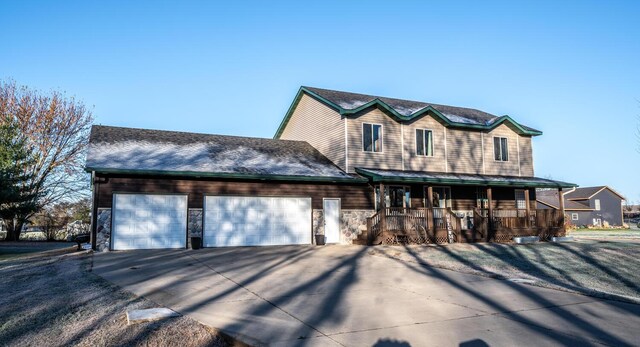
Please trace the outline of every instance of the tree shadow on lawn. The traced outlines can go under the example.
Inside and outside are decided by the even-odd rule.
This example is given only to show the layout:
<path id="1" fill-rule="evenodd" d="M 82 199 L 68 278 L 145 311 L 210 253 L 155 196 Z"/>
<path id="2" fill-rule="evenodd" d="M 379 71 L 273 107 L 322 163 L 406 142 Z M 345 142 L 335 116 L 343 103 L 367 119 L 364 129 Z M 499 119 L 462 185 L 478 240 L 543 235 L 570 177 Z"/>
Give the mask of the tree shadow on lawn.
<path id="1" fill-rule="evenodd" d="M 290 249 L 284 254 L 280 248 L 260 248 L 248 247 L 231 251 L 210 252 L 201 254 L 184 252 L 181 257 L 171 261 L 199 263 L 197 271 L 190 271 L 190 280 L 199 281 L 212 275 L 212 271 L 235 284 L 219 291 L 215 288 L 205 289 L 212 294 L 180 308 L 180 312 L 189 314 L 239 292 L 250 292 L 261 300 L 253 300 L 243 313 L 245 317 L 265 318 L 271 315 L 287 316 L 301 324 L 294 332 L 300 334 L 301 339 L 292 341 L 291 345 L 306 345 L 309 337 L 316 336 L 332 339 L 331 334 L 322 331 L 324 325 L 345 322 L 349 315 L 345 308 L 345 292 L 361 280 L 359 274 L 371 270 L 363 260 L 370 248 L 363 247 L 355 252 L 348 252 L 343 256 L 335 257 L 327 264 L 319 264 L 276 295 L 266 297 L 251 289 L 267 275 L 287 270 L 289 265 L 306 259 L 322 249 L 311 247 Z M 592 344 L 593 340 L 550 329 L 527 317 L 521 312 L 513 311 L 501 298 L 474 289 L 472 284 L 467 283 L 445 271 L 424 265 L 419 255 L 410 247 L 405 247 L 405 251 L 415 262 L 407 262 L 386 256 L 419 276 L 414 280 L 440 281 L 498 312 L 502 312 L 501 317 L 522 323 L 531 331 L 552 339 L 559 344 Z M 528 286 L 506 281 L 504 285 L 542 307 L 553 308 L 549 313 L 557 316 L 562 323 L 557 329 L 562 331 L 571 328 L 581 333 L 615 345 L 625 346 L 630 344 L 599 326 L 574 314 L 544 297 L 537 291 Z M 298 295 L 313 293 L 315 310 L 307 311 L 307 317 L 301 318 L 288 312 L 285 306 L 300 304 Z M 450 251 L 446 246 L 434 248 L 471 269 L 495 276 L 499 276 Z M 502 260 L 509 257 L 525 258 L 519 250 L 507 249 L 498 250 L 482 245 L 483 251 L 490 256 Z M 244 331 L 248 322 L 238 317 L 233 321 L 217 328 L 232 333 Z M 150 297 L 159 290 L 180 291 L 182 278 L 176 278 L 161 288 L 150 291 Z M 265 326 L 264 329 L 274 329 L 261 335 L 270 342 L 280 338 L 284 331 Z M 516 266 L 522 270 L 536 269 L 545 265 L 525 260 Z M 612 305 L 605 300 L 604 304 L 614 309 L 637 315 L 638 308 Z M 229 274 L 251 268 L 246 275 Z M 140 266 L 145 266 L 145 260 L 136 260 Z M 211 270 L 202 272 L 203 265 Z M 162 255 L 156 255 L 154 259 L 162 259 Z M 118 269 L 119 265 L 113 264 L 113 270 Z M 382 284 L 378 290 L 385 290 Z"/>
<path id="2" fill-rule="evenodd" d="M 498 312 L 503 312 L 506 318 L 524 323 L 531 329 L 542 333 L 546 336 L 551 338 L 560 344 L 589 344 L 593 342 L 580 337 L 562 334 L 544 327 L 535 321 L 524 316 L 519 312 L 510 310 L 500 299 L 473 289 L 447 275 L 443 270 L 425 265 L 419 255 L 410 247 L 405 247 L 406 252 L 412 257 L 415 262 L 408 263 L 393 257 L 389 258 L 402 263 L 417 273 L 436 278 L 447 283 L 474 298 L 479 300 Z M 557 304 L 552 302 L 525 285 L 504 281 L 506 286 L 543 307 L 553 307 L 553 314 L 563 321 L 563 326 L 558 328 L 564 330 L 571 326 L 582 332 L 585 336 L 595 335 L 617 346 L 631 346 L 631 345 L 598 326 L 573 314 Z M 439 247 L 441 251 L 446 253 L 454 259 L 471 268 L 480 272 L 487 272 L 486 270 L 452 252 L 445 247 Z M 627 312 L 637 316 L 640 309 L 629 310 Z M 610 305 L 616 309 L 621 309 L 620 305 Z M 527 267 L 535 267 L 534 263 L 529 263 Z M 497 274 L 489 272 L 490 276 Z"/>

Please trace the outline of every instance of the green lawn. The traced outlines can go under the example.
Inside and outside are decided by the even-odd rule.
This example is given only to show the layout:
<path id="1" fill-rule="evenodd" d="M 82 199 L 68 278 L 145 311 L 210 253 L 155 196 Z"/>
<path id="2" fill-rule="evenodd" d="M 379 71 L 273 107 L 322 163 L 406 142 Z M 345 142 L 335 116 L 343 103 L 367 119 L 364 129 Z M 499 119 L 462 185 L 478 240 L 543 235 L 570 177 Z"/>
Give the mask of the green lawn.
<path id="1" fill-rule="evenodd" d="M 608 239 L 614 240 L 616 239 L 625 240 L 629 240 L 638 239 L 640 242 L 640 229 L 576 229 L 578 230 L 569 231 L 567 236 L 572 236 L 578 238 L 585 238 Z"/>

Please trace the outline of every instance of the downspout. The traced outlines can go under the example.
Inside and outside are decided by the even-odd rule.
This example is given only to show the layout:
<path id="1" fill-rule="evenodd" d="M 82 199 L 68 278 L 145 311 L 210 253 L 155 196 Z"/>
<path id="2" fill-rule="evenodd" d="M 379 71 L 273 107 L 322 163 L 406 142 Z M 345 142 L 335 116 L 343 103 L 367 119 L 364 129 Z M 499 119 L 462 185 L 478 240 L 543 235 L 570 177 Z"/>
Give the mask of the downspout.
<path id="1" fill-rule="evenodd" d="M 405 153 L 404 142 L 404 130 L 403 123 L 400 123 L 401 127 L 401 167 L 403 172 L 405 170 L 404 151 Z"/>
<path id="2" fill-rule="evenodd" d="M 345 147 L 345 172 L 349 173 L 349 169 L 348 152 L 348 125 L 347 123 L 348 119 L 345 115 L 344 118 L 344 127 Z"/>
<path id="3" fill-rule="evenodd" d="M 91 171 L 91 176 L 92 201 L 91 215 L 90 238 L 93 251 L 96 250 L 97 226 L 98 193 L 99 189 L 99 184 L 100 183 L 96 182 L 95 171 Z"/>

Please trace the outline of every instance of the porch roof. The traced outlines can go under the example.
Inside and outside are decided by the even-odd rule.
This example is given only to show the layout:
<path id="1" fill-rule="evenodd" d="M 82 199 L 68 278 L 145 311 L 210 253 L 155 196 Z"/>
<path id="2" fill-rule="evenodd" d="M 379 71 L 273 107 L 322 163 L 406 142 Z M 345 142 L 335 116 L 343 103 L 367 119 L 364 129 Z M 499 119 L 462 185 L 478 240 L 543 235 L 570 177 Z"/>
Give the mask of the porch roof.
<path id="1" fill-rule="evenodd" d="M 529 187 L 532 188 L 566 188 L 577 187 L 577 184 L 535 177 L 524 177 L 512 176 L 490 175 L 450 173 L 434 172 L 414 171 L 386 170 L 363 168 L 356 168 L 356 172 L 361 175 L 368 178 L 374 182 L 432 183 L 437 184 L 466 185 L 497 186 Z"/>

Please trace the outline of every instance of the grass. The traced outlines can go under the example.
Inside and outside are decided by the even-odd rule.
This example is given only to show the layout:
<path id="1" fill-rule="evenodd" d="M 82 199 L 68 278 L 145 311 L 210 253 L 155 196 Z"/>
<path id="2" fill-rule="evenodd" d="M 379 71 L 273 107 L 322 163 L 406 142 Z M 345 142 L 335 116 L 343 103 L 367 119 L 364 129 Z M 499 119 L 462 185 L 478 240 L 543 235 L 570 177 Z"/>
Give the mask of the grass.
<path id="1" fill-rule="evenodd" d="M 42 242 L 44 241 L 30 242 L 23 241 L 15 242 L 10 242 L 0 241 L 0 261 L 9 259 L 22 257 L 42 252 L 51 251 L 63 251 L 68 248 L 76 247 L 76 243 L 72 242 Z"/>
<path id="2" fill-rule="evenodd" d="M 123 291 L 90 272 L 92 256 L 83 252 L 73 254 L 68 251 L 64 254 L 43 254 L 0 261 L 0 329 L 0 339 L 2 346 L 61 346 L 65 345 L 90 346 L 221 346 L 242 345 L 211 328 L 186 317 L 181 317 L 129 326 L 126 322 L 125 311 L 135 309 L 158 307 L 154 303 Z"/>
<path id="3" fill-rule="evenodd" d="M 625 239 L 625 240 L 632 239 L 640 239 L 640 229 L 576 229 L 578 230 L 569 231 L 567 236 L 573 236 L 579 238 L 594 238 L 611 240 L 620 239 L 620 240 Z"/>
<path id="4" fill-rule="evenodd" d="M 609 298 L 615 298 L 640 304 L 640 244 L 633 242 L 580 239 L 576 242 L 558 244 L 546 242 L 524 245 L 488 243 L 464 244 L 456 244 L 440 246 L 383 246 L 372 249 L 373 254 L 393 257 L 399 259 L 462 272 L 505 279 L 530 279 L 535 285 Z"/>

